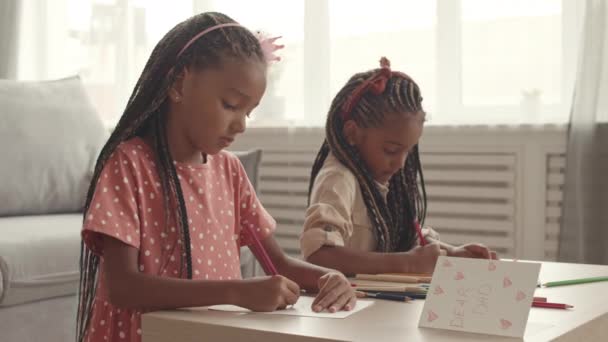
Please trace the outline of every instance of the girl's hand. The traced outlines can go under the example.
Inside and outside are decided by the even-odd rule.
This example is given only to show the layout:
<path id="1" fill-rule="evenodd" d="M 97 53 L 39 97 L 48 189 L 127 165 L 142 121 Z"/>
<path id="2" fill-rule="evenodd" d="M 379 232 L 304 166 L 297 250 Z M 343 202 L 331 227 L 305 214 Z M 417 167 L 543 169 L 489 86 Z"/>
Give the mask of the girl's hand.
<path id="1" fill-rule="evenodd" d="M 435 265 L 439 256 L 446 255 L 446 251 L 440 248 L 439 244 L 435 242 L 429 243 L 424 246 L 417 246 L 405 254 L 407 257 L 407 266 L 405 269 L 405 273 L 416 273 L 429 274 L 433 272 L 435 268 Z"/>
<path id="2" fill-rule="evenodd" d="M 350 311 L 356 306 L 356 297 L 354 288 L 343 274 L 338 272 L 329 272 L 318 279 L 318 286 L 320 290 L 312 304 L 312 310 L 315 312 L 320 312 L 327 309 L 329 312 L 333 313 L 340 310 Z"/>
<path id="3" fill-rule="evenodd" d="M 497 255 L 495 251 L 490 250 L 489 248 L 482 244 L 475 243 L 471 243 L 451 248 L 447 250 L 447 255 L 457 257 L 475 258 L 492 259 L 497 259 Z"/>
<path id="4" fill-rule="evenodd" d="M 260 277 L 243 280 L 244 288 L 237 293 L 236 305 L 255 311 L 266 312 L 274 311 L 278 309 L 284 309 L 289 305 L 295 304 L 299 298 L 300 292 L 300 287 L 294 282 L 287 278 L 280 275 L 272 276 Z"/>

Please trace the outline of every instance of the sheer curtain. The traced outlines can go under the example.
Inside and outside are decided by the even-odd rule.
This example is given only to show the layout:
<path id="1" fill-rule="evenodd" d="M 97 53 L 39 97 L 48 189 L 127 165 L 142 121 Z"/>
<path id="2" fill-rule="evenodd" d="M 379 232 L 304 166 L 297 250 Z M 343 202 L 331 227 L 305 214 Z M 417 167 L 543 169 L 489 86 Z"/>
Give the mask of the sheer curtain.
<path id="1" fill-rule="evenodd" d="M 19 35 L 18 32 L 18 21 L 20 17 L 20 10 L 21 8 L 19 0 L 7 0 L 0 2 L 0 79 L 14 79 L 17 75 L 17 58 L 17 43 Z"/>
<path id="2" fill-rule="evenodd" d="M 430 114 L 430 124 L 566 123 L 575 66 L 577 38 L 576 28 L 578 0 L 427 0 L 289 0 L 184 0 L 162 1 L 128 0 L 57 0 L 53 1 L 21 0 L 23 7 L 20 23 L 18 78 L 23 79 L 44 79 L 64 77 L 76 73 L 81 75 L 99 111 L 109 125 L 116 121 L 151 50 L 164 33 L 180 21 L 201 11 L 222 11 L 252 29 L 260 29 L 283 36 L 283 61 L 270 68 L 268 92 L 250 125 L 323 126 L 327 109 L 333 96 L 353 73 L 376 67 L 381 56 L 387 55 L 395 68 L 410 74 L 421 85 L 426 109 Z"/>
<path id="3" fill-rule="evenodd" d="M 563 214 L 559 248 L 559 259 L 563 261 L 602 264 L 608 264 L 608 167 L 608 3 L 603 0 L 587 0 L 581 53 L 576 82 L 575 93 L 570 120 L 566 161 Z"/>
<path id="4" fill-rule="evenodd" d="M 52 1 L 22 0 L 22 19 L 20 23 L 20 41 L 18 75 L 20 79 L 54 79 L 76 74 L 81 76 L 97 109 L 109 126 L 116 122 L 155 43 L 173 26 L 193 13 L 191 2 L 177 1 L 83 0 L 56 0 Z"/>

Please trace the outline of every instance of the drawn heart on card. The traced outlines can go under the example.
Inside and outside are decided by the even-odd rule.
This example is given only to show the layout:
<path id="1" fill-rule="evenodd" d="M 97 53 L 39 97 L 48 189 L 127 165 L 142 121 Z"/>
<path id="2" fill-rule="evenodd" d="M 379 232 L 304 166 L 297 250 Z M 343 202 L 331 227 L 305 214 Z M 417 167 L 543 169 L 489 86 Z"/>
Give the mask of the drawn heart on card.
<path id="1" fill-rule="evenodd" d="M 495 271 L 496 269 L 496 264 L 494 262 L 490 262 L 488 266 L 488 271 Z"/>
<path id="2" fill-rule="evenodd" d="M 460 271 L 458 271 L 455 276 L 454 279 L 456 280 L 460 280 L 464 279 L 464 274 Z"/>
<path id="3" fill-rule="evenodd" d="M 434 291 L 435 296 L 436 295 L 439 295 L 444 293 L 444 290 L 439 286 L 437 286 Z"/>
<path id="4" fill-rule="evenodd" d="M 518 291 L 515 298 L 518 302 L 526 298 L 527 297 L 525 293 L 520 290 L 518 290 Z"/>
<path id="5" fill-rule="evenodd" d="M 507 276 L 505 276 L 503 280 L 503 288 L 511 287 L 512 283 L 509 277 Z"/>
<path id="6" fill-rule="evenodd" d="M 438 315 L 434 312 L 431 310 L 429 310 L 427 318 L 428 323 L 429 322 L 431 322 L 437 319 L 438 317 Z"/>
<path id="7" fill-rule="evenodd" d="M 511 327 L 512 325 L 512 323 L 508 320 L 504 319 L 500 319 L 500 323 L 503 330 L 505 330 Z"/>
<path id="8" fill-rule="evenodd" d="M 452 263 L 448 260 L 444 260 L 443 265 L 443 267 L 452 267 Z"/>

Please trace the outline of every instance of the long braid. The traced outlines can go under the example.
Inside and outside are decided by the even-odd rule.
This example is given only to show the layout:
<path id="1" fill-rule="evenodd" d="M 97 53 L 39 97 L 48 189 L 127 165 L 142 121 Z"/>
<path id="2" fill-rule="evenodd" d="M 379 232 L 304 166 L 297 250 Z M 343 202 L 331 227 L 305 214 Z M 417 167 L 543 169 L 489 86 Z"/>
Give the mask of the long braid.
<path id="1" fill-rule="evenodd" d="M 310 180 L 309 185 L 308 198 L 307 205 L 310 206 L 311 195 L 314 183 L 314 180 L 318 174 L 323 165 L 325 160 L 330 152 L 330 148 L 327 140 L 324 140 L 320 149 L 316 157 L 312 167 Z"/>
<path id="2" fill-rule="evenodd" d="M 92 179 L 87 194 L 84 210 L 85 216 L 89 208 L 98 182 L 105 164 L 120 143 L 136 136 L 144 137 L 149 134 L 153 135 L 154 148 L 158 162 L 157 169 L 160 177 L 165 206 L 166 225 L 170 224 L 175 212 L 175 220 L 180 229 L 178 244 L 182 243 L 185 249 L 182 255 L 182 266 L 188 279 L 192 277 L 191 247 L 187 214 L 180 183 L 168 146 L 164 122 L 168 107 L 167 96 L 170 89 L 180 71 L 189 66 L 200 68 L 218 66 L 224 57 L 253 58 L 263 62 L 264 55 L 257 39 L 252 33 L 241 27 L 226 27 L 210 33 L 200 38 L 178 57 L 179 50 L 194 36 L 206 28 L 222 23 L 233 23 L 233 19 L 221 13 L 203 13 L 192 17 L 177 25 L 162 38 L 153 50 L 137 82 L 118 123 L 98 156 Z M 100 257 L 93 253 L 82 241 L 81 245 L 79 298 L 76 329 L 76 341 L 83 341 L 91 318 L 91 313 L 97 285 Z"/>
<path id="3" fill-rule="evenodd" d="M 424 178 L 420 156 L 419 151 L 419 147 L 417 144 L 414 148 L 414 156 L 416 163 L 415 168 L 418 170 L 419 182 L 414 181 L 414 186 L 420 186 L 420 192 L 416 191 L 416 193 L 422 195 L 417 197 L 418 201 L 417 208 L 419 208 L 419 212 L 417 212 L 417 217 L 421 225 L 423 225 L 426 218 L 427 210 L 427 197 Z"/>
<path id="4" fill-rule="evenodd" d="M 389 190 L 386 200 L 382 196 L 370 172 L 358 153 L 357 149 L 348 143 L 343 133 L 344 120 L 340 111 L 355 89 L 361 84 L 381 71 L 377 69 L 354 75 L 338 93 L 331 104 L 326 123 L 326 137 L 313 165 L 309 186 L 309 202 L 314 182 L 330 151 L 344 165 L 354 174 L 359 185 L 377 241 L 376 250 L 385 252 L 410 250 L 415 240 L 414 217 L 423 223 L 426 215 L 426 195 L 421 165 L 417 145 L 410 153 L 403 167 L 390 179 Z M 382 94 L 375 95 L 368 92 L 363 94 L 349 116 L 361 127 L 376 127 L 382 124 L 386 112 L 417 112 L 422 110 L 420 91 L 414 81 L 404 74 L 390 76 Z M 421 186 L 417 185 L 420 176 Z"/>
<path id="5" fill-rule="evenodd" d="M 159 175 L 161 179 L 165 179 L 164 189 L 170 189 L 171 193 L 176 195 L 169 197 L 164 195 L 165 207 L 173 209 L 175 200 L 177 202 L 176 209 L 178 221 L 177 224 L 180 229 L 180 237 L 177 243 L 179 244 L 183 243 L 185 251 L 181 256 L 182 260 L 181 264 L 182 268 L 180 273 L 183 277 L 183 267 L 185 263 L 186 278 L 191 279 L 192 277 L 191 251 L 188 219 L 182 189 L 174 162 L 171 156 L 163 123 L 164 119 L 163 116 L 157 116 L 155 128 L 156 128 L 155 143 L 157 150 L 164 151 L 160 155 Z M 165 217 L 169 217 L 169 211 L 166 211 Z"/>

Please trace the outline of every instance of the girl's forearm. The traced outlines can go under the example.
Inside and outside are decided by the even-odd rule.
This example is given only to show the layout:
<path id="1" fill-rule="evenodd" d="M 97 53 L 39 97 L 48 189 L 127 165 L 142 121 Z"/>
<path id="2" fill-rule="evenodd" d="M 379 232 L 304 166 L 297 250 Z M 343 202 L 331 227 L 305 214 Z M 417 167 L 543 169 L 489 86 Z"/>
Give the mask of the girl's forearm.
<path id="1" fill-rule="evenodd" d="M 279 267 L 280 274 L 296 282 L 302 288 L 309 292 L 313 293 L 318 291 L 318 279 L 333 270 L 306 262 L 298 259 L 286 256 L 286 258 Z"/>
<path id="2" fill-rule="evenodd" d="M 172 309 L 181 307 L 204 306 L 220 304 L 236 304 L 243 284 L 241 280 L 216 281 L 194 280 L 162 277 L 137 272 L 113 276 L 107 274 L 109 298 L 114 306 L 126 308 L 154 310 L 165 309 Z"/>
<path id="3" fill-rule="evenodd" d="M 302 288 L 309 292 L 318 292 L 318 279 L 332 270 L 300 260 L 287 256 L 273 236 L 268 236 L 262 243 L 271 260 L 272 260 L 279 273 L 295 282 Z M 259 261 L 259 256 L 257 256 Z"/>
<path id="4" fill-rule="evenodd" d="M 104 255 L 103 259 L 104 277 L 100 279 L 105 283 L 110 302 L 117 307 L 140 309 L 170 309 L 182 307 L 202 306 L 220 304 L 236 304 L 240 301 L 246 281 L 237 280 L 218 281 L 196 280 L 163 277 L 140 272 L 137 268 L 138 262 L 138 250 L 106 235 L 104 239 Z"/>
<path id="5" fill-rule="evenodd" d="M 389 253 L 367 252 L 345 247 L 324 246 L 308 257 L 307 261 L 311 262 L 315 264 L 340 271 L 347 275 L 364 274 L 393 273 L 408 273 L 414 260 L 406 253 Z"/>

